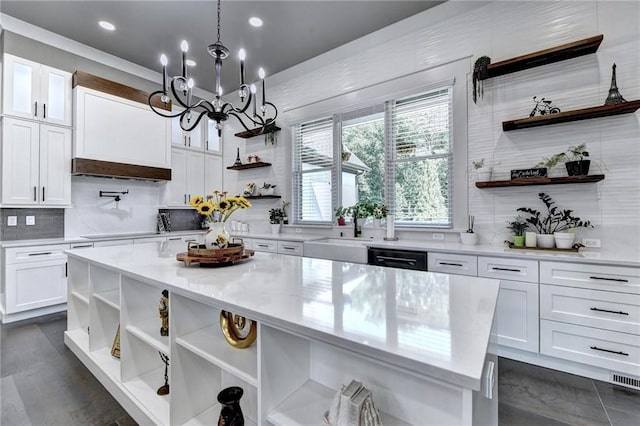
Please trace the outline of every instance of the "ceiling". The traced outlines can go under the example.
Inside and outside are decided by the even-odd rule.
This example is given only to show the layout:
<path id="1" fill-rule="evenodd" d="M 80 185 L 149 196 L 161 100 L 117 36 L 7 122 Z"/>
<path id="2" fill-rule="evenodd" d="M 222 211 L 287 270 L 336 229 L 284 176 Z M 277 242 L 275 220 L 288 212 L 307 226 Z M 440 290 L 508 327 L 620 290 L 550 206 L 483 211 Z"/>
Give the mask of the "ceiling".
<path id="1" fill-rule="evenodd" d="M 1 0 L 0 5 L 3 13 L 150 69 L 161 71 L 159 59 L 161 52 L 169 57 L 169 75 L 180 74 L 180 42 L 184 39 L 190 43 L 188 58 L 195 60 L 198 65 L 188 70 L 198 87 L 210 91 L 214 88 L 214 76 L 213 59 L 207 54 L 207 46 L 216 41 L 216 4 L 214 0 L 182 1 L 123 0 L 101 1 L 88 0 L 61 1 Z M 239 86 L 239 63 L 237 55 L 240 48 L 247 50 L 246 79 L 249 83 L 258 80 L 257 69 L 261 66 L 271 75 L 351 41 L 439 4 L 444 1 L 393 0 L 323 1 L 316 0 L 294 1 L 266 1 L 223 0 L 221 40 L 231 52 L 223 66 L 222 85 L 225 94 Z M 117 26 L 114 32 L 105 31 L 97 25 L 99 20 L 106 20 Z M 254 28 L 247 23 L 251 16 L 260 17 L 265 22 L 261 28 Z"/>

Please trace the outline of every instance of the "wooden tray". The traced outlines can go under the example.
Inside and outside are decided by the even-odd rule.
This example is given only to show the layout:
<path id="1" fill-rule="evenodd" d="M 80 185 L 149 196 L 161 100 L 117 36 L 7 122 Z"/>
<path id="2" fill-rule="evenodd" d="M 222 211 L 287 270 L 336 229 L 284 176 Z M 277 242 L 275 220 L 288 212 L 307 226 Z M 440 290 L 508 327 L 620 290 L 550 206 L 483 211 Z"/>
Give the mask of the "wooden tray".
<path id="1" fill-rule="evenodd" d="M 186 266 L 192 263 L 197 263 L 201 266 L 228 266 L 233 264 L 234 262 L 243 261 L 253 256 L 255 252 L 252 250 L 244 250 L 242 253 L 232 254 L 225 256 L 210 257 L 194 256 L 190 256 L 188 252 L 184 252 L 176 254 L 176 259 L 179 261 L 185 262 Z"/>
<path id="2" fill-rule="evenodd" d="M 512 242 L 506 241 L 504 242 L 509 246 L 507 247 L 511 249 L 522 250 L 535 250 L 542 251 L 565 252 L 569 252 L 578 253 L 580 248 L 581 247 L 585 247 L 580 244 L 575 244 L 574 247 L 568 249 L 556 248 L 531 247 L 522 246 L 524 247 L 517 246 L 519 247 L 514 246 Z"/>
<path id="3" fill-rule="evenodd" d="M 203 257 L 212 258 L 223 257 L 227 257 L 231 255 L 236 255 L 241 254 L 244 250 L 244 246 L 241 242 L 240 244 L 234 243 L 230 243 L 227 248 L 221 249 L 206 249 L 205 245 L 194 242 L 190 242 L 188 245 L 188 252 L 187 252 L 190 257 Z"/>

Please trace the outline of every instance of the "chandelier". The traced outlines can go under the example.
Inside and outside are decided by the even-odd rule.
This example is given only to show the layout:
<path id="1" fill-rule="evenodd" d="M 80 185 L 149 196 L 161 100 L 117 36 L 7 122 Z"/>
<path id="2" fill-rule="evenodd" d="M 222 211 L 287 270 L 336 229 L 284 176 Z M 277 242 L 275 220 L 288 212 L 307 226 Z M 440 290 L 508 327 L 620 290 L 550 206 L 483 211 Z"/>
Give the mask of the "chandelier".
<path id="1" fill-rule="evenodd" d="M 205 116 L 216 122 L 219 138 L 222 134 L 223 123 L 231 116 L 235 117 L 244 128 L 253 135 L 259 135 L 268 131 L 271 126 L 275 126 L 275 120 L 278 114 L 278 110 L 274 104 L 266 100 L 265 87 L 265 73 L 262 67 L 259 71 L 262 87 L 262 101 L 258 113 L 257 108 L 257 90 L 255 84 L 249 85 L 245 83 L 245 76 L 244 63 L 246 55 L 244 49 L 239 50 L 240 68 L 240 86 L 237 92 L 241 105 L 235 106 L 231 103 L 222 101 L 222 90 L 220 84 L 222 68 L 222 61 L 229 55 L 229 51 L 220 41 L 221 15 L 221 1 L 217 0 L 217 42 L 208 45 L 208 52 L 215 60 L 215 97 L 213 101 L 201 100 L 197 102 L 192 101 L 192 93 L 195 81 L 187 75 L 187 54 L 189 47 L 184 39 L 181 44 L 182 56 L 181 68 L 182 74 L 168 79 L 166 67 L 168 63 L 167 57 L 162 53 L 160 60 L 162 67 L 162 89 L 151 93 L 148 98 L 148 104 L 155 113 L 166 118 L 179 118 L 180 127 L 187 132 L 193 130 Z M 159 97 L 164 106 L 171 102 L 176 104 L 185 109 L 174 114 L 155 108 L 152 102 Z"/>

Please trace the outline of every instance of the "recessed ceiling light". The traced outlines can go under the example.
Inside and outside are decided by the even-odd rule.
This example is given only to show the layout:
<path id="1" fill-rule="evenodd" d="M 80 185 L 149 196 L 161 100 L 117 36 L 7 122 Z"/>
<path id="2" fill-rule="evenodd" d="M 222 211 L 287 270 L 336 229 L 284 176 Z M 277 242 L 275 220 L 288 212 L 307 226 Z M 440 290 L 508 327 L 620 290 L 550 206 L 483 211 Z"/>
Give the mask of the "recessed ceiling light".
<path id="1" fill-rule="evenodd" d="M 99 21 L 99 24 L 103 29 L 111 31 L 114 31 L 116 28 L 113 24 L 107 21 Z"/>
<path id="2" fill-rule="evenodd" d="M 196 66 L 197 63 L 195 61 L 188 59 L 187 58 L 186 65 L 192 67 Z"/>
<path id="3" fill-rule="evenodd" d="M 250 25 L 254 26 L 255 27 L 261 27 L 263 24 L 263 20 L 257 17 L 250 17 L 249 20 Z"/>

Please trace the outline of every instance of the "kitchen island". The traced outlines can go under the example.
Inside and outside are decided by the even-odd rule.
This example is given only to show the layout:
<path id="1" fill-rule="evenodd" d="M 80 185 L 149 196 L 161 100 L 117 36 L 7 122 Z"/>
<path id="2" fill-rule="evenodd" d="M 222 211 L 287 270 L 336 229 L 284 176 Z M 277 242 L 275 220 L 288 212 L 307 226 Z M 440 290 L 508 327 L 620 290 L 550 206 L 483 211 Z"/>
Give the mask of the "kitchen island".
<path id="1" fill-rule="evenodd" d="M 107 247 L 68 251 L 68 326 L 64 342 L 122 405 L 140 424 L 217 424 L 220 407 L 215 399 L 222 387 L 239 386 L 245 390 L 241 403 L 247 424 L 321 424 L 335 392 L 353 379 L 361 380 L 372 391 L 375 404 L 382 414 L 384 424 L 497 424 L 497 363 L 491 336 L 499 286 L 497 280 L 389 268 L 258 252 L 254 257 L 231 266 L 214 268 L 185 265 L 175 260 L 176 253 L 168 244 L 156 243 L 139 246 Z M 220 330 L 219 317 L 221 308 L 258 322 L 258 339 L 248 349 L 235 349 L 227 343 Z M 169 336 L 161 336 L 158 306 L 163 289 L 169 292 Z M 158 396 L 155 391 L 164 384 L 164 365 L 159 352 L 169 356 L 170 395 Z M 120 359 L 111 356 L 114 338 L 119 331 Z"/>

